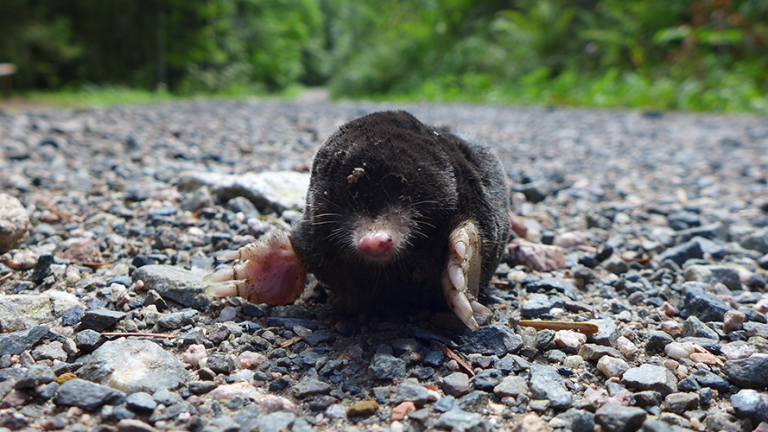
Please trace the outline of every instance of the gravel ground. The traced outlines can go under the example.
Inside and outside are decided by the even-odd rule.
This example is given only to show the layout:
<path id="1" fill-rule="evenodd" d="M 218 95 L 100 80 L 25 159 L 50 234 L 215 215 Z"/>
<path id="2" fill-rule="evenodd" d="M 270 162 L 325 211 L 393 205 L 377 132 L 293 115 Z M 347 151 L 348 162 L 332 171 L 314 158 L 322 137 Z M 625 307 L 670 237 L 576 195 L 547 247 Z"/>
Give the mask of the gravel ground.
<path id="1" fill-rule="evenodd" d="M 0 116 L 0 430 L 133 431 L 171 430 L 218 431 L 402 430 L 631 432 L 636 431 L 768 431 L 768 295 L 764 296 L 768 263 L 768 122 L 765 118 L 605 111 L 459 106 L 353 104 L 306 102 L 203 102 Z M 299 215 L 310 162 L 316 147 L 342 123 L 369 112 L 397 107 L 406 109 L 428 124 L 451 127 L 458 135 L 493 147 L 507 168 L 517 227 L 537 249 L 546 244 L 565 255 L 565 269 L 535 270 L 508 259 L 481 300 L 495 311 L 478 332 L 466 331 L 449 313 L 429 311 L 410 316 L 344 316 L 332 311 L 326 290 L 312 281 L 301 301 L 283 308 L 252 305 L 239 298 L 207 298 L 202 277 L 221 264 L 214 258 L 220 251 L 238 248 Z M 568 330 L 537 330 L 517 325 L 523 318 L 597 323 L 600 332 L 587 336 Z"/>

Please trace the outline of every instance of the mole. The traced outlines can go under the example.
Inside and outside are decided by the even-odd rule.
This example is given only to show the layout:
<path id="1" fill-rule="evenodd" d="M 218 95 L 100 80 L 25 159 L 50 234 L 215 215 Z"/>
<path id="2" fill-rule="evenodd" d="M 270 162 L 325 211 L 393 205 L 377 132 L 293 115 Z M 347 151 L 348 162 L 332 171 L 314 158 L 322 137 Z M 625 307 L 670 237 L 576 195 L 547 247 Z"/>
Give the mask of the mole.
<path id="1" fill-rule="evenodd" d="M 473 313 L 490 314 L 490 310 L 478 302 L 478 291 L 489 282 L 502 257 L 510 232 L 506 175 L 499 161 L 488 148 L 463 140 L 447 131 L 427 126 L 405 111 L 386 111 L 369 114 L 344 124 L 321 145 L 313 161 L 305 212 L 289 231 L 275 230 L 239 250 L 224 252 L 219 258 L 246 261 L 209 275 L 205 280 L 216 283 L 208 292 L 221 296 L 239 295 L 253 303 L 283 305 L 295 301 L 303 292 L 308 272 L 328 286 L 338 306 L 349 312 L 377 311 L 394 315 L 415 307 L 449 307 L 472 331 L 480 328 Z"/>

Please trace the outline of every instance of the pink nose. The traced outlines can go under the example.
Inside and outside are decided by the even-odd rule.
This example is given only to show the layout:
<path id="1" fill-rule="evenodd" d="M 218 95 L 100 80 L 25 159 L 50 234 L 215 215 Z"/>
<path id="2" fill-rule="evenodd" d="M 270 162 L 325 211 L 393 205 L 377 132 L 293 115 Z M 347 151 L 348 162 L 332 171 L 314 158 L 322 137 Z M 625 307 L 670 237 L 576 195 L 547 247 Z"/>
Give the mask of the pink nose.
<path id="1" fill-rule="evenodd" d="M 388 233 L 381 231 L 375 231 L 366 234 L 359 240 L 358 245 L 360 252 L 372 259 L 385 259 L 390 255 L 394 248 L 394 241 Z"/>

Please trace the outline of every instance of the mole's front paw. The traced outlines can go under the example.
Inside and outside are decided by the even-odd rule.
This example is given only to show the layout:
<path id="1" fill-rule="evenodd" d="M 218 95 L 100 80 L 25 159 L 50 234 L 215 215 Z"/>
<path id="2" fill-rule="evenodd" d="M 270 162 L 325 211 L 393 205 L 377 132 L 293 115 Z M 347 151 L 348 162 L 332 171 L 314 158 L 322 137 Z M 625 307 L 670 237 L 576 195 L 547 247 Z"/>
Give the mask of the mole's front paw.
<path id="1" fill-rule="evenodd" d="M 240 296 L 253 303 L 266 303 L 272 305 L 284 305 L 295 301 L 301 294 L 304 288 L 307 273 L 293 250 L 287 232 L 282 231 L 278 233 L 268 234 L 266 238 L 245 246 L 236 251 L 228 251 L 219 255 L 220 259 L 235 259 L 248 261 L 236 265 L 232 268 L 218 271 L 205 277 L 204 281 L 217 283 L 207 290 L 210 295 L 223 296 Z"/>
<path id="2" fill-rule="evenodd" d="M 449 306 L 459 318 L 463 322 L 472 330 L 477 330 L 479 326 L 473 315 L 474 311 L 481 314 L 492 314 L 489 309 L 474 300 L 479 292 L 479 287 L 481 268 L 481 239 L 476 225 L 471 221 L 465 221 L 452 231 L 449 237 L 449 250 L 445 268 L 443 272 L 442 283 L 444 293 Z"/>

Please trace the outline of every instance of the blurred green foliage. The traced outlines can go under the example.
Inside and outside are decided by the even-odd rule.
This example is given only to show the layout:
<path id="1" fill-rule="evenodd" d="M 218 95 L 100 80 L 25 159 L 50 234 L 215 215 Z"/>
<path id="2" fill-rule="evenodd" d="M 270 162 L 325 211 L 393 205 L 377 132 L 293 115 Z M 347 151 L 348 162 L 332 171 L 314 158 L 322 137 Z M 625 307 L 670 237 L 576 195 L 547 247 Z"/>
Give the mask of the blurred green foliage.
<path id="1" fill-rule="evenodd" d="M 20 69 L 13 82 L 24 89 L 58 89 L 64 86 L 115 85 L 143 89 L 167 89 L 174 94 L 278 92 L 295 85 L 328 85 L 334 97 L 445 101 L 635 107 L 662 109 L 768 112 L 768 1 L 762 0 L 506 0 L 182 0 L 3 0 L 0 4 L 0 60 L 16 63 Z"/>

